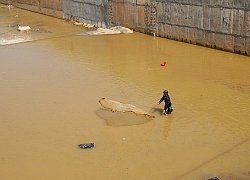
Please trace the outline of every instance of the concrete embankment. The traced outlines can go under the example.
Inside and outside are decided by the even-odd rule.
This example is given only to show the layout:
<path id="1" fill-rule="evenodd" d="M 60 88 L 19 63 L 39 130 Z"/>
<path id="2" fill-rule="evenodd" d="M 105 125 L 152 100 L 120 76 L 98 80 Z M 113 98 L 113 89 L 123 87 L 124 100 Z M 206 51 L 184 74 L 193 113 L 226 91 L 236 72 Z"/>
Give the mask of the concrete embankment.
<path id="1" fill-rule="evenodd" d="M 32 11 L 55 17 L 60 18 L 64 17 L 63 16 L 62 1 L 60 0 L 22 0 L 0 0 L 0 3 L 11 5 L 15 6 L 16 7 Z"/>
<path id="2" fill-rule="evenodd" d="M 28 0 L 0 0 L 1 3 L 10 4 L 18 7 L 56 17 L 66 19 L 92 24 L 101 27 L 124 26 L 140 32 L 162 37 L 185 42 L 237 53 L 250 56 L 250 0 L 245 0 L 238 1 L 232 0 L 217 1 L 211 0 L 206 1 L 182 0 L 107 0 L 58 0 L 54 1 L 50 0 L 40 0 L 36 1 Z"/>

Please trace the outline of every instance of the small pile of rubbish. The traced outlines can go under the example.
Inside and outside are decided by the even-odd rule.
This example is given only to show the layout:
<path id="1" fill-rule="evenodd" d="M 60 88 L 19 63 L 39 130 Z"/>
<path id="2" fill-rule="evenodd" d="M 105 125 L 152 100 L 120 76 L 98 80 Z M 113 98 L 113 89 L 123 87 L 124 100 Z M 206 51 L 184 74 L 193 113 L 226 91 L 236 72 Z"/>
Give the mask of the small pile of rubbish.
<path id="1" fill-rule="evenodd" d="M 120 26 L 114 26 L 116 27 L 108 28 L 97 28 L 96 30 L 92 31 L 90 31 L 79 34 L 77 35 L 105 35 L 120 34 L 128 34 L 133 33 L 133 29 L 132 31 L 131 29 Z"/>
<path id="2" fill-rule="evenodd" d="M 116 26 L 109 29 L 117 31 L 119 31 L 124 34 L 129 34 L 133 33 L 133 29 L 132 31 L 131 29 L 120 26 Z"/>
<path id="3" fill-rule="evenodd" d="M 86 32 L 86 34 L 93 35 L 100 35 L 115 34 L 121 34 L 121 32 L 120 31 L 106 28 L 98 28 L 98 29 L 94 31 L 90 31 Z"/>
<path id="4" fill-rule="evenodd" d="M 74 25 L 78 26 L 82 26 L 89 29 L 96 29 L 96 26 L 92 24 L 90 24 L 79 22 L 74 22 Z"/>

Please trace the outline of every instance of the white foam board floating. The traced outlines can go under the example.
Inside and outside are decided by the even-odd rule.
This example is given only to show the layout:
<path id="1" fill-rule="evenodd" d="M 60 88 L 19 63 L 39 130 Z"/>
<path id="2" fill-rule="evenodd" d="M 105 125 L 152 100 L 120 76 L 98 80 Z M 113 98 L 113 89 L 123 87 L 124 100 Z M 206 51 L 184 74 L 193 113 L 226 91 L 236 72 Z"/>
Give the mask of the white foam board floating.
<path id="1" fill-rule="evenodd" d="M 27 31 L 31 29 L 29 26 L 22 26 L 18 25 L 18 31 Z"/>

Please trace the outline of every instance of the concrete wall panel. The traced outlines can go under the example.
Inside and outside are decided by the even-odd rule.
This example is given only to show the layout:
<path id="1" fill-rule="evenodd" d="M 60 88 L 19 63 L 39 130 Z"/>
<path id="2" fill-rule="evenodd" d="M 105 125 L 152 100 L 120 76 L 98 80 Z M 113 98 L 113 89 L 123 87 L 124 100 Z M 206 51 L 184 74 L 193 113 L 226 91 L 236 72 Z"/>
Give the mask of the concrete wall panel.
<path id="1" fill-rule="evenodd" d="M 149 0 L 137 0 L 136 4 L 137 2 L 137 5 L 141 5 L 150 4 L 151 1 Z"/>
<path id="2" fill-rule="evenodd" d="M 180 35 L 180 28 L 177 26 L 172 26 L 171 31 L 172 35 L 172 39 L 177 40 L 179 39 Z"/>
<path id="3" fill-rule="evenodd" d="M 190 1 L 193 2 L 190 4 L 198 6 L 202 6 L 203 4 L 203 0 L 194 0 Z"/>
<path id="4" fill-rule="evenodd" d="M 246 16 L 246 21 L 245 19 L 246 23 L 246 27 L 245 25 L 246 29 L 246 36 L 250 36 L 250 11 L 247 11 L 246 14 L 245 18 Z"/>
<path id="5" fill-rule="evenodd" d="M 246 49 L 246 53 L 249 57 L 250 55 L 250 47 L 249 49 L 250 45 L 250 37 L 249 35 L 246 39 L 246 44 L 245 45 Z"/>
<path id="6" fill-rule="evenodd" d="M 222 9 L 220 8 L 215 8 L 215 12 L 216 12 L 215 18 L 213 22 L 215 25 L 215 30 L 213 31 L 218 32 L 220 32 L 221 26 L 222 17 L 221 19 L 222 15 L 221 17 L 222 11 Z"/>
<path id="7" fill-rule="evenodd" d="M 179 25 L 183 25 L 183 27 L 186 23 L 185 19 L 186 21 L 186 6 L 182 5 L 180 5 L 179 8 L 179 16 L 181 17 L 179 23 Z"/>
<path id="8" fill-rule="evenodd" d="M 214 33 L 214 46 L 215 44 L 214 48 L 220 49 L 223 50 L 225 46 L 224 37 L 226 37 L 222 34 Z"/>
<path id="9" fill-rule="evenodd" d="M 188 28 L 187 35 L 189 37 L 188 42 L 194 44 L 196 44 L 196 40 L 195 33 L 196 29 L 194 28 Z"/>
<path id="10" fill-rule="evenodd" d="M 171 10 L 172 12 L 171 8 L 171 4 L 169 3 L 165 3 L 165 16 L 164 23 L 169 24 L 171 24 Z"/>
<path id="11" fill-rule="evenodd" d="M 204 40 L 205 32 L 203 30 L 199 29 L 195 29 L 195 32 L 196 44 L 203 45 L 204 44 Z"/>
<path id="12" fill-rule="evenodd" d="M 45 8 L 53 9 L 54 10 L 58 10 L 62 11 L 62 3 L 59 1 L 56 2 L 60 2 L 61 3 L 57 3 L 55 2 L 57 1 L 46 0 L 42 0 L 44 1 L 40 1 L 40 7 Z M 37 2 L 39 2 L 38 0 Z"/>
<path id="13" fill-rule="evenodd" d="M 221 3 L 221 0 L 212 0 L 208 1 L 210 0 L 207 1 L 208 5 L 209 5 L 213 7 L 220 7 Z"/>
<path id="14" fill-rule="evenodd" d="M 223 8 L 221 14 L 222 17 L 221 20 L 220 32 L 225 33 L 231 34 L 233 30 L 232 31 L 233 24 L 232 13 L 233 13 L 232 9 L 227 9 Z"/>
<path id="15" fill-rule="evenodd" d="M 175 25 L 179 24 L 179 20 L 180 22 L 179 17 L 180 17 L 179 14 L 179 5 L 177 4 L 171 4 L 170 18 L 171 24 L 177 24 Z"/>
<path id="16" fill-rule="evenodd" d="M 213 47 L 215 43 L 214 42 L 214 35 L 212 34 L 215 34 L 209 31 L 205 31 L 204 40 L 204 46 L 211 47 Z"/>
<path id="17" fill-rule="evenodd" d="M 124 22 L 125 19 L 124 14 L 124 4 L 120 3 L 115 3 L 113 7 L 113 11 L 114 17 L 113 22 L 116 23 L 120 23 Z"/>
<path id="18" fill-rule="evenodd" d="M 216 8 L 211 8 L 210 11 L 209 18 L 208 16 L 209 20 L 209 24 L 210 28 L 207 30 L 216 31 L 217 24 L 216 21 L 217 21 Z"/>
<path id="19" fill-rule="evenodd" d="M 164 24 L 158 24 L 158 27 L 157 36 L 161 37 L 165 37 L 164 28 Z"/>
<path id="20" fill-rule="evenodd" d="M 157 14 L 157 23 L 162 23 L 166 21 L 164 20 L 166 16 L 165 7 L 165 3 L 158 3 L 156 8 Z"/>
<path id="21" fill-rule="evenodd" d="M 135 27 L 145 27 L 144 24 L 144 20 L 145 16 L 144 11 L 144 7 L 142 6 L 137 6 L 137 26 Z"/>
<path id="22" fill-rule="evenodd" d="M 182 27 L 178 28 L 180 29 L 179 33 L 179 37 L 181 41 L 186 42 L 187 42 L 188 36 L 188 28 L 186 27 Z"/>
<path id="23" fill-rule="evenodd" d="M 244 54 L 246 52 L 246 48 L 245 50 L 246 47 L 246 43 L 245 45 L 246 42 L 246 39 L 242 37 L 236 36 L 234 38 L 234 49 L 236 53 Z"/>
<path id="24" fill-rule="evenodd" d="M 124 11 L 128 13 L 125 13 L 124 16 L 124 26 L 129 27 L 129 26 L 131 27 L 135 27 L 137 23 L 137 15 L 136 15 L 137 13 L 136 6 L 135 6 L 132 4 L 124 4 Z"/>
<path id="25" fill-rule="evenodd" d="M 122 25 L 144 33 L 153 34 L 177 40 L 210 47 L 243 53 L 250 55 L 249 51 L 250 47 L 249 41 L 250 33 L 250 0 L 0 0 L 1 3 L 12 4 L 15 6 L 37 12 L 61 18 L 77 20 L 98 25 L 104 27 L 112 25 Z"/>
<path id="26" fill-rule="evenodd" d="M 189 18 L 188 16 L 189 21 L 188 26 L 191 27 L 197 27 L 198 25 L 198 21 L 200 20 L 197 19 L 196 10 L 197 10 L 195 6 L 189 6 L 188 11 Z"/>
<path id="27" fill-rule="evenodd" d="M 242 32 L 242 28 L 244 21 L 244 15 L 243 17 L 244 12 L 243 10 L 235 9 L 233 12 L 233 18 L 234 16 L 233 23 L 234 25 L 233 30 L 233 34 L 240 35 Z"/>
<path id="28" fill-rule="evenodd" d="M 224 46 L 224 50 L 234 52 L 234 37 L 231 35 L 224 35 L 225 39 L 224 37 L 224 43 L 225 41 Z"/>
<path id="29" fill-rule="evenodd" d="M 245 8 L 248 10 L 250 10 L 250 1 L 248 0 L 246 2 Z"/>
<path id="30" fill-rule="evenodd" d="M 194 21 L 197 22 L 197 26 L 194 26 L 200 29 L 203 29 L 203 10 L 202 6 L 199 6 L 196 8 Z"/>
<path id="31" fill-rule="evenodd" d="M 165 24 L 164 27 L 165 37 L 167 37 L 167 38 L 171 39 L 171 25 Z"/>
<path id="32" fill-rule="evenodd" d="M 221 6 L 225 8 L 232 8 L 233 6 L 233 4 L 234 0 L 222 0 L 221 2 Z"/>
<path id="33" fill-rule="evenodd" d="M 202 13 L 203 19 L 203 29 L 210 30 L 210 21 L 211 7 L 210 9 L 207 5 L 203 5 L 205 6 L 202 6 L 202 10 L 203 14 Z"/>
<path id="34" fill-rule="evenodd" d="M 246 0 L 235 0 L 233 2 L 233 7 L 236 7 L 240 9 L 245 9 L 246 4 Z M 247 0 L 248 1 L 250 0 Z"/>

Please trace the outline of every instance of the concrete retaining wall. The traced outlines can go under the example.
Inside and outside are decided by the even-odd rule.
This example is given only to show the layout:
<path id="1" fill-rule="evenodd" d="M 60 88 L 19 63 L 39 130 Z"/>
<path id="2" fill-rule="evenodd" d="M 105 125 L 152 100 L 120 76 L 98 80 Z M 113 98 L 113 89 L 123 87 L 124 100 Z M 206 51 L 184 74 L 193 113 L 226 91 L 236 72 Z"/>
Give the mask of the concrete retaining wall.
<path id="1" fill-rule="evenodd" d="M 63 8 L 63 18 L 65 19 L 69 19 L 90 24 L 94 24 L 98 26 L 99 27 L 107 27 L 108 25 L 107 4 L 107 0 L 62 0 Z"/>
<path id="2" fill-rule="evenodd" d="M 250 46 L 249 42 L 250 30 L 250 0 L 208 0 L 204 1 L 200 0 L 180 1 L 181 0 L 172 2 L 164 1 L 160 1 L 157 5 L 157 29 L 160 36 L 183 41 L 190 42 L 193 44 L 198 44 L 218 49 L 250 55 Z"/>
<path id="3" fill-rule="evenodd" d="M 111 17 L 109 17 L 111 24 L 116 25 L 120 25 L 135 29 L 137 31 L 171 39 L 209 47 L 237 53 L 250 55 L 250 0 L 112 0 L 112 6 Z"/>
<path id="4" fill-rule="evenodd" d="M 97 25 L 99 27 L 109 27 L 119 25 L 133 29 L 140 32 L 176 40 L 223 50 L 243 54 L 250 55 L 250 0 L 0 0 L 0 2 L 5 3 L 13 4 L 14 6 L 53 16 Z"/>
<path id="5" fill-rule="evenodd" d="M 64 17 L 63 16 L 62 8 L 62 4 L 61 0 L 0 0 L 0 3 L 9 4 L 9 5 L 13 5 L 16 7 L 32 11 L 44 14 L 55 17 L 60 18 Z"/>

